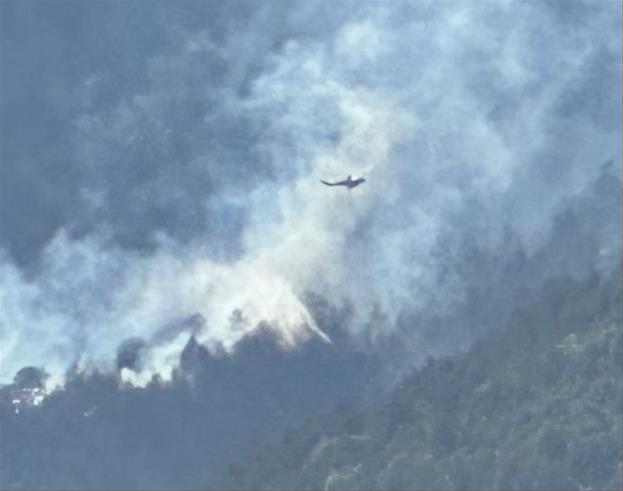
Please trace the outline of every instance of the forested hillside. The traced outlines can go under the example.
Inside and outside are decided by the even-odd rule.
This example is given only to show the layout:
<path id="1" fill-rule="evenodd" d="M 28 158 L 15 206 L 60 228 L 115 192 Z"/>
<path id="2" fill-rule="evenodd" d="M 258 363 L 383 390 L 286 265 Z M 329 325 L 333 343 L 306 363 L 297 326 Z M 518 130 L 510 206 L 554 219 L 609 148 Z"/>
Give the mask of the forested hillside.
<path id="1" fill-rule="evenodd" d="M 622 206 L 623 3 L 619 0 L 366 0 L 210 1 L 0 0 L 0 491 L 339 489 L 436 490 L 623 489 Z"/>
<path id="2" fill-rule="evenodd" d="M 65 387 L 46 396 L 42 389 L 43 370 L 28 366 L 17 373 L 13 384 L 0 387 L 0 489 L 153 489 L 157 488 L 180 489 L 218 488 L 215 477 L 230 463 L 246 452 L 253 441 L 261 441 L 271 433 L 279 434 L 289 426 L 299 424 L 305 416 L 331 408 L 336 400 L 356 400 L 367 378 L 376 372 L 374 359 L 347 349 L 329 350 L 323 341 L 309 342 L 298 350 L 286 351 L 279 348 L 272 332 L 260 329 L 240 342 L 234 354 L 212 353 L 191 338 L 181 356 L 180 367 L 171 384 L 155 379 L 144 389 L 121 383 L 118 374 L 71 374 Z M 120 368 L 131 364 L 131 345 L 119 351 L 118 362 Z M 321 381 L 330 379 L 332 384 L 320 387 Z"/>
<path id="3" fill-rule="evenodd" d="M 604 164 L 596 181 L 567 203 L 555 218 L 548 242 L 530 258 L 520 253 L 496 279 L 497 287 L 474 297 L 479 303 L 474 306 L 489 322 L 505 310 L 496 309 L 496 297 L 512 292 L 502 303 L 513 311 L 464 354 L 430 360 L 391 391 L 382 402 L 366 408 L 345 408 L 308 421 L 304 427 L 293 428 L 273 444 L 259 448 L 242 463 L 230 467 L 230 477 L 239 487 L 275 489 L 621 489 L 623 424 L 621 265 L 620 260 L 620 181 L 611 162 Z M 479 317 L 464 317 L 465 324 Z"/>
<path id="4" fill-rule="evenodd" d="M 540 301 L 518 311 L 507 326 L 474 346 L 465 356 L 431 361 L 398 386 L 383 404 L 366 411 L 344 408 L 323 418 L 309 420 L 305 426 L 288 432 L 278 444 L 263 448 L 245 464 L 231 467 L 229 472 L 248 488 L 283 489 L 621 489 L 622 385 L 621 292 L 619 270 L 603 282 L 596 277 L 580 282 L 565 276 L 552 280 L 543 288 Z"/>
<path id="5" fill-rule="evenodd" d="M 554 220 L 549 240 L 529 258 L 515 242 L 507 260 L 489 269 L 497 274 L 469 284 L 475 292 L 454 322 L 482 336 L 468 351 L 430 359 L 392 387 L 386 368 L 398 364 L 394 348 L 374 354 L 356 350 L 340 330 L 340 316 L 327 310 L 320 318 L 333 343 L 316 340 L 291 351 L 280 349 L 271 329 L 261 329 L 246 337 L 232 354 L 212 352 L 191 338 L 182 354 L 173 383 L 163 383 L 156 378 L 144 389 L 125 384 L 114 374 L 69 374 L 65 389 L 46 394 L 42 391 L 44 372 L 32 366 L 19 371 L 13 383 L 0 388 L 0 489 L 122 489 L 126 488 L 217 489 L 621 489 L 623 381 L 622 377 L 620 223 L 620 181 L 611 163 L 604 165 L 599 178 L 563 207 Z M 133 367 L 141 347 L 130 342 L 118 349 L 117 368 Z"/>

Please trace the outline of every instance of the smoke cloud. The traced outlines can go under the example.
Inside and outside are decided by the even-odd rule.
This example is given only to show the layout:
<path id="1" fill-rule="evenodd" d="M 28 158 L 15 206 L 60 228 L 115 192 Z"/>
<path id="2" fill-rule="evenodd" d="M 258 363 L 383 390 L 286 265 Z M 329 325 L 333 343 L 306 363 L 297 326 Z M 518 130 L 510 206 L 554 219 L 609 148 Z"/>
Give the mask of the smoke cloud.
<path id="1" fill-rule="evenodd" d="M 169 379 L 190 336 L 207 345 L 232 350 L 241 338 L 260 324 L 271 325 L 287 349 L 314 335 L 331 342 L 308 305 L 311 294 L 352 313 L 341 327 L 365 344 L 396 331 L 403 317 L 420 313 L 451 312 L 466 302 L 463 276 L 447 267 L 467 237 L 487 251 L 505 247 L 505 230 L 512 229 L 528 254 L 536 251 L 550 231 L 552 216 L 564 201 L 596 178 L 605 159 L 620 158 L 620 3 L 503 2 L 340 3 L 335 12 L 329 4 L 274 6 L 156 5 L 155 23 L 162 38 L 143 63 L 135 66 L 137 81 L 119 84 L 119 73 L 104 64 L 87 67 L 78 82 L 66 133 L 69 175 L 76 195 L 62 206 L 65 219 L 50 235 L 30 269 L 19 265 L 7 248 L 0 261 L 0 383 L 8 382 L 22 366 L 44 366 L 52 384 L 61 383 L 68 368 L 115 370 L 118 348 L 128 339 L 142 339 L 137 370 L 124 366 L 122 375 L 134 384 L 145 384 L 154 373 Z M 342 179 L 349 174 L 366 176 L 367 183 L 351 191 L 321 186 L 319 179 Z M 58 102 L 69 98 L 60 88 L 49 95 Z M 18 164 L 8 164 L 8 179 L 17 174 Z M 132 50 L 132 41 L 124 36 L 119 46 Z M 40 220 L 17 208 L 22 220 Z M 427 354 L 424 340 L 415 348 Z"/>

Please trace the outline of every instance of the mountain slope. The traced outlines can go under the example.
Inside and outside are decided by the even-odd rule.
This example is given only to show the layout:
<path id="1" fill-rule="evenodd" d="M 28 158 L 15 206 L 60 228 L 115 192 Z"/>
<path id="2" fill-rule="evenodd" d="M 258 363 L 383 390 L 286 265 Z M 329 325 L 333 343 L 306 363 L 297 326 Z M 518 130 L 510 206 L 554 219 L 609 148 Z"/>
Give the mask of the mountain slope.
<path id="1" fill-rule="evenodd" d="M 564 276 L 544 286 L 540 301 L 518 312 L 505 328 L 477 344 L 468 354 L 452 359 L 431 361 L 396 388 L 385 403 L 368 411 L 344 411 L 310 422 L 302 429 L 288 433 L 281 443 L 264 449 L 246 465 L 235 469 L 243 487 L 273 489 L 583 489 L 620 489 L 622 451 L 621 296 L 619 269 L 604 282 L 594 277 L 582 282 Z"/>
<path id="2" fill-rule="evenodd" d="M 242 464 L 230 468 L 235 487 L 275 489 L 622 489 L 623 385 L 621 278 L 621 182 L 612 162 L 606 162 L 596 180 L 561 206 L 545 244 L 528 258 L 519 247 L 508 251 L 509 265 L 479 280 L 487 287 L 471 298 L 469 307 L 480 315 L 470 315 L 469 309 L 451 321 L 463 324 L 468 332 L 484 330 L 485 334 L 467 353 L 428 361 L 385 396 L 382 403 L 359 409 L 346 408 L 308 420 L 304 426 L 288 431 L 282 439 L 259 449 Z M 487 275 L 487 267 L 478 271 Z"/>

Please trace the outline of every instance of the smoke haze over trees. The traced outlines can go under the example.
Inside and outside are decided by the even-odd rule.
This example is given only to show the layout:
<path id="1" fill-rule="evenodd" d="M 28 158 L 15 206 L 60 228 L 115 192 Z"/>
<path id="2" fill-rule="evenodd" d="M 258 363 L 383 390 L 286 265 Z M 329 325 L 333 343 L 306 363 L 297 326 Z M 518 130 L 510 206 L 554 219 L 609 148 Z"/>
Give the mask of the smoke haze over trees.
<path id="1" fill-rule="evenodd" d="M 615 1 L 385 2 L 66 2 L 3 1 L 0 5 L 0 488 L 22 489 L 262 487 L 331 488 L 607 488 L 621 485 L 621 201 L 621 4 Z M 366 182 L 350 192 L 318 183 L 350 175 L 366 176 Z"/>

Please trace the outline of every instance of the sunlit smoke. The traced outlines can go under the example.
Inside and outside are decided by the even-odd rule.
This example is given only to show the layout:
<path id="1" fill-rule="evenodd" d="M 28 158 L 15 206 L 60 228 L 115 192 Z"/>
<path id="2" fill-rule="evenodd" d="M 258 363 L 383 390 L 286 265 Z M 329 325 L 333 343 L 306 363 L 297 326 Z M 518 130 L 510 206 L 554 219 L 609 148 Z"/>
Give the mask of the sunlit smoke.
<path id="1" fill-rule="evenodd" d="M 497 248 L 504 226 L 511 225 L 528 249 L 536 249 L 560 200 L 579 189 L 597 174 L 600 162 L 621 154 L 618 124 L 610 125 L 611 112 L 573 106 L 568 95 L 586 86 L 586 69 L 604 56 L 617 56 L 619 30 L 608 8 L 599 9 L 573 32 L 553 12 L 543 16 L 541 4 L 471 2 L 458 4 L 376 4 L 359 7 L 313 35 L 296 37 L 266 27 L 268 11 L 260 9 L 248 33 L 234 32 L 219 46 L 203 31 L 182 31 L 148 66 L 149 85 L 126 95 L 116 106 L 93 112 L 87 103 L 102 77 L 84 80 L 85 112 L 76 119 L 76 152 L 84 162 L 87 176 L 82 186 L 84 209 L 75 214 L 92 226 L 87 234 L 71 234 L 71 225 L 58 232 L 41 254 L 41 268 L 29 278 L 5 256 L 0 262 L 0 383 L 9 382 L 17 370 L 26 365 L 46 367 L 50 385 L 61 384 L 67 369 L 114 371 L 116 351 L 126 339 L 143 339 L 139 368 L 122 367 L 122 379 L 143 386 L 156 374 L 170 380 L 191 334 L 203 344 L 233 350 L 238 340 L 261 325 L 271 326 L 285 350 L 313 336 L 331 342 L 303 298 L 312 292 L 337 307 L 355 306 L 342 329 L 355 336 L 369 334 L 371 319 L 381 318 L 370 337 L 393 332 L 401 315 L 435 308 L 449 312 L 465 301 L 460 274 L 440 274 L 444 251 L 451 257 L 456 241 L 441 243 L 443 237 L 459 237 L 483 223 L 480 245 Z M 213 69 L 204 59 L 227 63 L 237 37 L 247 40 L 222 87 L 207 84 Z M 363 175 L 367 182 L 351 191 L 321 186 L 320 179 L 341 179 L 349 175 Z M 144 226 L 152 248 L 145 250 L 119 244 L 118 236 L 131 235 Z M 192 122 L 176 125 L 177 112 L 201 103 L 211 106 Z M 326 12 L 320 6 L 288 19 L 294 31 L 309 18 L 317 24 Z M 619 87 L 608 66 L 603 69 L 608 92 Z M 182 152 L 175 143 L 179 132 L 191 133 Z M 250 46 L 256 38 L 263 57 L 259 66 Z M 162 222 L 146 223 L 155 210 L 163 214 Z M 560 146 L 570 135 L 583 135 L 567 148 Z M 198 316 L 202 323 L 185 323 L 188 316 Z M 128 186 L 123 175 L 140 175 Z M 570 132 L 562 138 L 558 131 L 564 125 Z M 531 189 L 548 190 L 536 197 Z M 458 227 L 456 216 L 467 217 Z"/>

